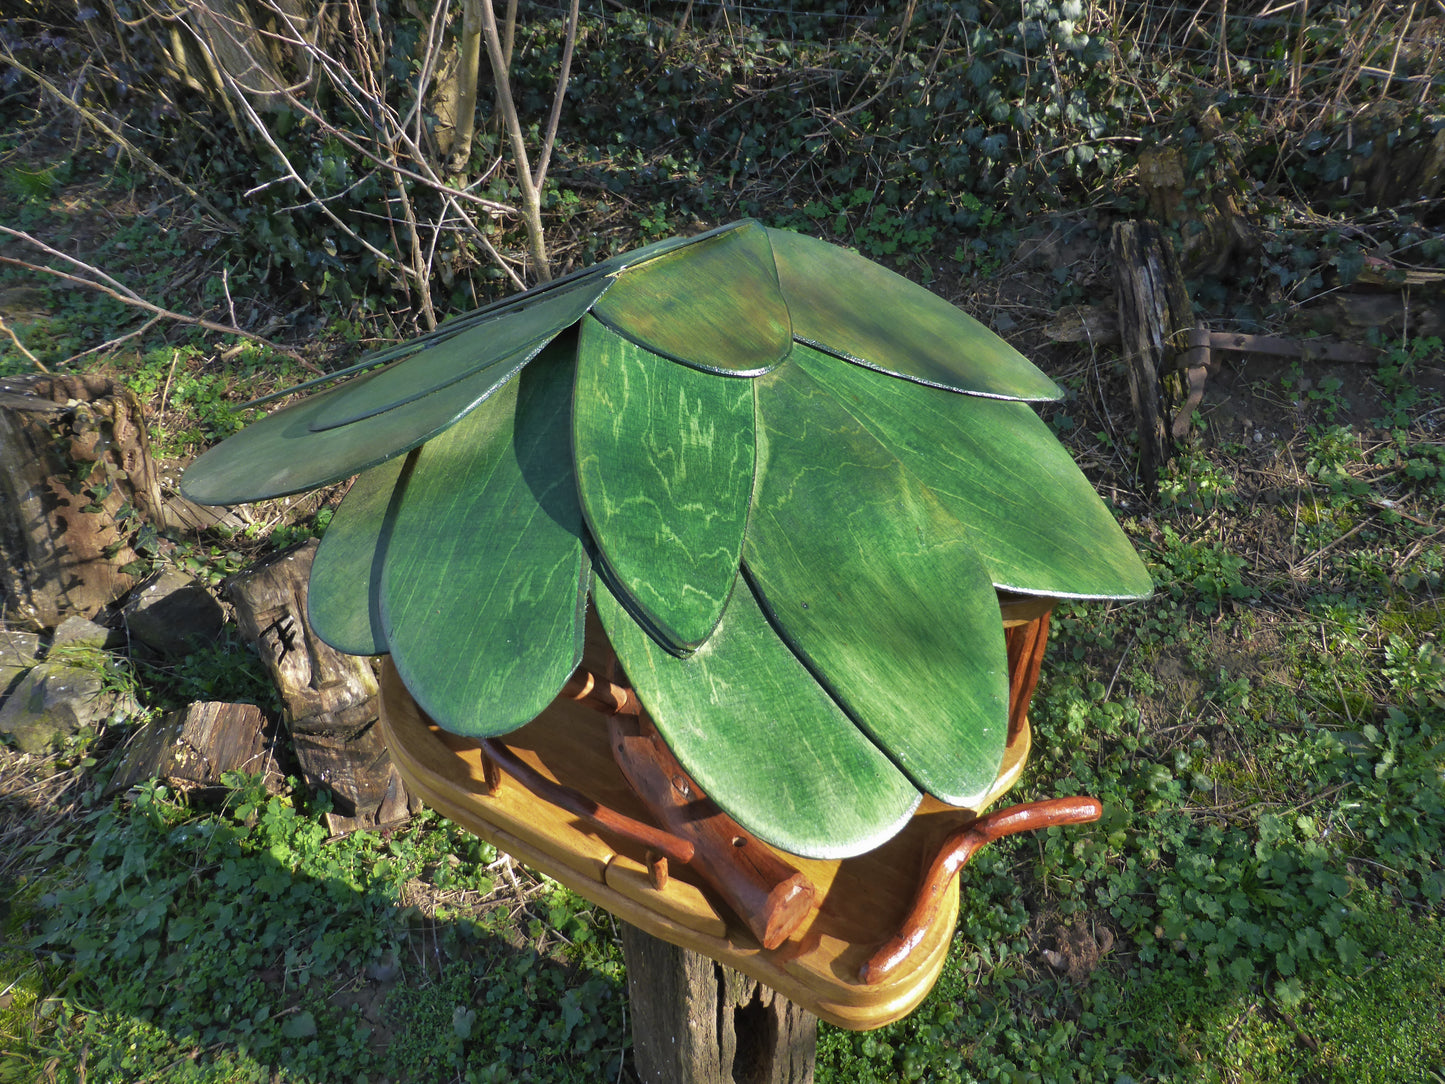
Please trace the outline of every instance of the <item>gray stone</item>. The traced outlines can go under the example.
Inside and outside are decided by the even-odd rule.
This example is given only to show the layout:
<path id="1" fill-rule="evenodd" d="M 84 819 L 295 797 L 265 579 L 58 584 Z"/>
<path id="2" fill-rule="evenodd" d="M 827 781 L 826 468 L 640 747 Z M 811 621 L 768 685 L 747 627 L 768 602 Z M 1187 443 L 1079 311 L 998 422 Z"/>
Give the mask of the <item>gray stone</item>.
<path id="1" fill-rule="evenodd" d="M 51 653 L 63 646 L 72 646 L 78 648 L 110 649 L 124 646 L 125 636 L 118 630 L 110 629 L 84 617 L 72 616 L 64 620 L 55 630 L 52 638 Z"/>
<path id="2" fill-rule="evenodd" d="M 133 592 L 122 612 L 131 638 L 169 657 L 181 657 L 198 647 L 214 643 L 221 633 L 225 616 L 220 604 L 201 583 L 175 568 L 154 575 Z"/>
<path id="3" fill-rule="evenodd" d="M 24 673 L 36 663 L 40 648 L 40 638 L 38 634 L 0 627 L 0 703 L 3 703 L 8 693 Z"/>
<path id="4" fill-rule="evenodd" d="M 140 709 L 133 697 L 107 681 L 102 669 L 47 662 L 35 666 L 29 670 L 0 707 L 0 734 L 6 735 L 22 752 L 39 754 L 47 751 L 54 743 L 88 729 L 95 730 L 112 717 L 136 712 Z"/>

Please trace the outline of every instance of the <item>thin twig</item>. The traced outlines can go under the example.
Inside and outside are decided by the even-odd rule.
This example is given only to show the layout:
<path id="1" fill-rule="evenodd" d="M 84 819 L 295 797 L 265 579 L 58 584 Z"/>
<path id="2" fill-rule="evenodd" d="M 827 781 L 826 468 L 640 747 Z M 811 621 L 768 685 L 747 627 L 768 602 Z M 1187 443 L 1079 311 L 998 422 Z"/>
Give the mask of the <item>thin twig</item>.
<path id="1" fill-rule="evenodd" d="M 543 187 L 560 120 L 561 111 L 569 78 L 571 62 L 578 30 L 579 10 L 579 0 L 571 0 L 556 88 L 533 181 L 535 187 L 539 192 Z"/>
<path id="2" fill-rule="evenodd" d="M 138 328 L 103 343 L 80 352 L 67 358 L 64 363 L 67 367 L 71 367 L 77 361 L 92 354 L 102 353 L 132 339 L 143 335 L 164 318 L 161 316 L 153 316 Z"/>
<path id="3" fill-rule="evenodd" d="M 4 46 L 4 58 L 15 70 L 32 79 L 47 93 L 71 109 L 87 123 L 100 132 L 131 156 L 142 163 L 153 173 L 163 177 L 171 184 L 184 191 L 202 207 L 212 218 L 232 232 L 239 233 L 242 229 L 232 218 L 220 210 L 198 190 L 154 160 L 119 131 L 111 127 L 97 114 L 65 93 L 43 75 L 18 60 L 8 46 Z"/>
<path id="4" fill-rule="evenodd" d="M 0 224 L 0 232 L 32 244 L 48 253 L 66 260 L 89 274 L 97 276 L 115 284 L 115 288 L 100 282 L 13 257 L 0 255 L 0 262 L 29 271 L 45 274 L 101 292 L 123 303 L 152 313 L 159 317 L 225 334 L 237 335 L 263 345 L 295 360 L 308 370 L 319 374 L 321 370 L 298 353 L 262 337 L 239 328 L 176 312 L 151 303 L 91 265 L 54 249 L 23 232 Z"/>
<path id="5" fill-rule="evenodd" d="M 0 328 L 11 340 L 15 346 L 39 371 L 49 373 L 49 369 L 25 347 L 15 332 L 6 322 L 3 316 L 0 316 Z"/>

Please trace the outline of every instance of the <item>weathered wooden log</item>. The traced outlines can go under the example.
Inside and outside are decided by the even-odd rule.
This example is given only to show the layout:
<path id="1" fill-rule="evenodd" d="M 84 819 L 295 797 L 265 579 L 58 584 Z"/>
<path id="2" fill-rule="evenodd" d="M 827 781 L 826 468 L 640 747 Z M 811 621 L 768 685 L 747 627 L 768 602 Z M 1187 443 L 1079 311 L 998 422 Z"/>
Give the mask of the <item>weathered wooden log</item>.
<path id="1" fill-rule="evenodd" d="M 1159 470 L 1169 461 L 1173 448 L 1165 419 L 1170 415 L 1162 374 L 1173 372 L 1177 355 L 1185 348 L 1184 333 L 1199 326 L 1194 319 L 1188 293 L 1171 245 L 1156 224 L 1146 221 L 1116 223 L 1111 236 L 1111 257 L 1115 268 L 1117 304 L 1123 357 L 1128 374 L 1131 398 L 1138 426 L 1140 482 L 1150 493 L 1156 489 Z"/>
<path id="2" fill-rule="evenodd" d="M 659 940 L 629 924 L 622 923 L 622 943 L 628 976 L 635 1068 L 641 1084 L 809 1084 L 814 1079 L 818 1018 L 772 989 L 698 953 Z"/>
<path id="3" fill-rule="evenodd" d="M 1191 172 L 1181 146 L 1166 144 L 1142 149 L 1138 156 L 1139 181 L 1145 195 L 1151 217 L 1177 229 L 1182 248 L 1181 258 L 1192 274 L 1218 276 L 1225 273 L 1258 245 L 1251 227 L 1233 194 L 1243 189 L 1236 155 L 1243 145 L 1225 129 L 1223 119 L 1216 107 L 1210 107 L 1199 120 L 1199 134 L 1213 145 L 1214 154 L 1200 171 Z"/>
<path id="4" fill-rule="evenodd" d="M 331 792 L 335 811 L 327 816 L 334 832 L 403 822 L 420 805 L 410 797 L 375 726 L 378 715 L 376 678 L 367 659 L 340 653 L 316 637 L 306 618 L 307 583 L 316 545 L 313 541 L 280 553 L 228 579 L 224 585 L 242 631 L 256 646 L 280 692 L 297 759 L 308 783 Z"/>
<path id="5" fill-rule="evenodd" d="M 110 792 L 122 791 L 144 780 L 162 779 L 180 791 L 207 793 L 223 789 L 223 774 L 236 770 L 264 776 L 268 790 L 279 790 L 282 777 L 275 760 L 272 733 L 260 708 L 250 703 L 200 702 L 168 715 L 158 723 L 140 728 L 125 752 L 107 787 Z"/>
<path id="6" fill-rule="evenodd" d="M 671 833 L 689 842 L 696 850 L 696 872 L 720 896 L 766 949 L 775 949 L 797 928 L 812 907 L 816 890 L 807 877 L 762 844 L 704 794 L 680 764 L 645 717 L 633 718 L 616 715 L 609 718 L 609 741 L 618 767 L 651 813 Z"/>
<path id="7" fill-rule="evenodd" d="M 134 395 L 105 377 L 41 374 L 0 380 L 0 603 L 2 619 L 34 631 L 53 627 L 72 614 L 90 618 L 124 595 L 136 582 L 128 566 L 137 559 L 132 537 L 143 522 L 164 523 L 158 479 L 139 402 Z"/>

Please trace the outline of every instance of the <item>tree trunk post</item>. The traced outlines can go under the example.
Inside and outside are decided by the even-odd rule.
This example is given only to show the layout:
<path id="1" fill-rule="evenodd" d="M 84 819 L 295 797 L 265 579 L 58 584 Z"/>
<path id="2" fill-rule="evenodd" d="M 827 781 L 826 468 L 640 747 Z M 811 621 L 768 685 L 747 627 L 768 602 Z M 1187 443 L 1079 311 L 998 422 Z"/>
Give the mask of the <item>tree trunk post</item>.
<path id="1" fill-rule="evenodd" d="M 1187 290 L 1173 249 L 1157 225 L 1148 221 L 1117 223 L 1113 228 L 1110 249 L 1116 277 L 1116 292 L 1123 357 L 1128 375 L 1131 399 L 1138 426 L 1140 483 L 1151 494 L 1157 490 L 1158 474 L 1172 456 L 1173 448 L 1166 420 L 1169 413 L 1165 394 L 1167 385 L 1179 383 L 1173 372 L 1176 357 L 1188 347 L 1183 337 L 1195 324 Z"/>
<path id="2" fill-rule="evenodd" d="M 817 1017 L 772 989 L 698 953 L 669 944 L 623 922 L 621 928 L 632 1021 L 634 1063 L 641 1084 L 812 1084 L 816 1053 Z"/>

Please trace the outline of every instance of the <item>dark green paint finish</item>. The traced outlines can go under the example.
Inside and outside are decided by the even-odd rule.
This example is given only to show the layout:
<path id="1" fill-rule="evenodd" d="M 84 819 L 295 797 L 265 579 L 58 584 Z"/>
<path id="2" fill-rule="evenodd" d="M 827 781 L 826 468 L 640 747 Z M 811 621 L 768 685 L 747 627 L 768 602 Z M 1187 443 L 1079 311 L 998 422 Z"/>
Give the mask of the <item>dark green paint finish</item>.
<path id="1" fill-rule="evenodd" d="M 592 588 L 598 614 L 631 683 L 674 754 L 707 794 L 744 827 L 772 845 L 807 857 L 842 858 L 870 851 L 900 830 L 920 800 L 917 790 L 855 726 L 769 626 L 748 586 L 740 582 L 719 628 L 703 647 L 685 659 L 667 653 L 634 624 L 624 607 L 599 579 Z"/>
<path id="2" fill-rule="evenodd" d="M 580 330 L 573 416 L 573 446 L 581 503 L 602 561 L 648 625 L 675 651 L 686 652 L 704 642 L 716 627 L 732 593 L 740 559 L 754 477 L 753 392 L 749 381 L 727 380 L 680 365 L 633 344 L 589 316 Z"/>
<path id="3" fill-rule="evenodd" d="M 769 230 L 778 276 L 789 307 L 795 338 L 829 353 L 911 381 L 984 396 L 1035 401 L 1057 399 L 1062 394 L 1054 382 L 984 325 L 923 287 L 846 249 L 788 231 Z"/>
<path id="4" fill-rule="evenodd" d="M 785 639 L 850 715 L 920 788 L 950 804 L 971 805 L 992 787 L 1002 760 L 1007 728 L 1007 661 L 997 599 L 987 572 L 967 541 L 965 528 L 799 366 L 789 365 L 757 379 L 758 483 L 743 559 L 765 610 Z"/>
<path id="5" fill-rule="evenodd" d="M 969 540 L 998 588 L 1060 597 L 1139 598 L 1150 595 L 1153 580 L 1105 504 L 1045 423 L 1025 403 L 961 395 L 943 389 L 915 387 L 859 366 L 839 365 L 836 359 L 799 343 L 791 358 L 901 461 L 908 472 L 932 493 L 952 516 L 967 526 Z"/>
<path id="6" fill-rule="evenodd" d="M 498 316 L 431 345 L 395 363 L 362 384 L 355 385 L 352 394 L 339 396 L 312 420 L 311 429 L 324 430 L 356 423 L 450 386 L 464 378 L 487 370 L 497 386 L 509 379 L 563 329 L 579 320 L 608 286 L 610 279 L 589 279 L 571 287 L 539 294 L 528 303 L 515 305 Z"/>
<path id="7" fill-rule="evenodd" d="M 384 563 L 381 608 L 385 638 L 401 678 L 420 706 L 447 731 L 479 737 L 505 733 L 529 721 L 545 708 L 581 661 L 583 621 L 590 573 L 569 450 L 573 344 L 551 346 L 512 383 L 446 433 L 419 450 L 399 506 Z"/>
<path id="8" fill-rule="evenodd" d="M 491 374 L 485 371 L 371 419 L 365 424 L 315 432 L 310 423 L 338 397 L 352 393 L 354 386 L 377 378 L 373 373 L 275 412 L 242 430 L 194 461 L 182 476 L 182 493 L 196 503 L 222 505 L 269 499 L 320 487 L 349 477 L 411 449 L 442 432 L 497 389 Z"/>
<path id="9" fill-rule="evenodd" d="M 360 474 L 338 507 L 315 554 L 309 580 L 307 602 L 309 622 L 319 637 L 337 650 L 356 655 L 374 655 L 388 652 L 381 621 L 380 602 L 383 561 L 404 482 L 408 457 L 398 457 Z"/>
<path id="10" fill-rule="evenodd" d="M 752 221 L 648 259 L 618 276 L 615 285 L 594 305 L 593 313 L 612 329 L 650 350 L 704 371 L 750 377 L 773 369 L 785 359 L 791 346 L 792 329 L 775 270 L 767 231 Z"/>

